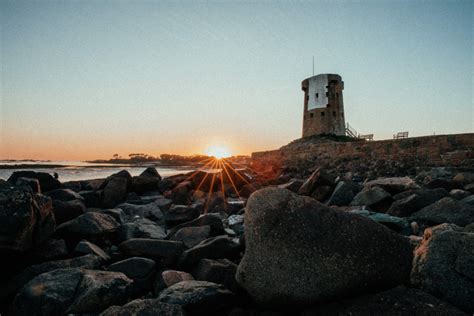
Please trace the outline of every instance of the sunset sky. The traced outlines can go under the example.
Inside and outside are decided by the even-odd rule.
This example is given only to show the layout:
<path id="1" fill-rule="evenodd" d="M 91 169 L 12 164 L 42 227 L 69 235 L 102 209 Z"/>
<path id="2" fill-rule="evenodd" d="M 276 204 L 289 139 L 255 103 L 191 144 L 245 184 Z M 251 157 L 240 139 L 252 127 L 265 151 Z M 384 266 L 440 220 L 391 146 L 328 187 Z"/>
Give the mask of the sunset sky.
<path id="1" fill-rule="evenodd" d="M 234 155 L 277 148 L 301 136 L 303 104 L 302 80 L 312 75 L 312 55 L 315 59 L 315 73 L 339 73 L 345 82 L 344 99 L 346 120 L 362 134 L 374 133 L 376 139 L 385 139 L 400 131 L 409 131 L 412 136 L 474 132 L 473 81 L 473 1 L 375 1 L 245 2 L 95 1 L 4 1 L 0 1 L 1 49 L 0 159 L 56 159 L 79 160 L 110 157 L 116 153 L 125 156 L 130 152 L 191 154 L 204 152 L 208 146 L 228 146 Z"/>

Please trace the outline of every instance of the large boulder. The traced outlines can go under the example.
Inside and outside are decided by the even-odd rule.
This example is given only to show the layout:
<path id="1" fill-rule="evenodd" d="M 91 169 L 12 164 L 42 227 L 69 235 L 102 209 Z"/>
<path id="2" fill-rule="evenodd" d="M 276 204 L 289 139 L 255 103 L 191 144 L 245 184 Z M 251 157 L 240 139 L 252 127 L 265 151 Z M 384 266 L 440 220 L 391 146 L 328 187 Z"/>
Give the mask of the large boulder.
<path id="1" fill-rule="evenodd" d="M 141 205 L 137 205 L 129 203 L 123 203 L 116 206 L 123 211 L 127 218 L 132 218 L 141 217 L 149 219 L 155 221 L 159 222 L 163 220 L 163 214 L 159 207 L 156 203 L 152 202 L 147 204 Z"/>
<path id="2" fill-rule="evenodd" d="M 448 191 L 442 188 L 439 188 L 431 190 L 411 190 L 405 191 L 394 196 L 393 197 L 395 200 L 387 211 L 387 213 L 394 216 L 403 217 L 407 217 L 414 213 L 422 208 L 432 204 L 441 199 L 449 195 Z"/>
<path id="3" fill-rule="evenodd" d="M 191 206 L 183 205 L 175 205 L 171 206 L 169 210 L 165 212 L 164 217 L 165 222 L 169 226 L 173 226 L 184 223 L 190 221 L 199 217 L 204 205 L 195 203 Z"/>
<path id="4" fill-rule="evenodd" d="M 201 242 L 211 237 L 210 234 L 211 228 L 207 225 L 206 226 L 188 227 L 184 227 L 179 230 L 170 238 L 171 240 L 180 241 L 184 243 L 186 247 L 191 248 L 195 246 Z"/>
<path id="5" fill-rule="evenodd" d="M 449 197 L 446 197 L 430 205 L 425 207 L 411 215 L 410 219 L 414 221 L 425 223 L 429 225 L 435 225 L 445 223 L 452 223 L 457 225 L 464 226 L 474 222 L 474 206 L 462 202 Z"/>
<path id="6" fill-rule="evenodd" d="M 82 200 L 79 199 L 75 200 L 64 201 L 60 200 L 53 200 L 53 209 L 57 225 L 58 225 L 73 219 L 85 213 L 86 209 L 85 203 Z"/>
<path id="7" fill-rule="evenodd" d="M 139 176 L 134 176 L 132 179 L 132 184 L 131 189 L 132 191 L 140 194 L 146 192 L 159 190 L 159 184 L 161 180 L 161 177 L 157 172 L 155 168 L 148 168 Z M 151 174 L 154 172 L 148 170 L 151 169 L 155 170 L 156 174 L 156 175 Z"/>
<path id="8" fill-rule="evenodd" d="M 136 299 L 122 306 L 112 306 L 99 315 L 104 316 L 155 316 L 153 315 L 162 316 L 185 316 L 186 314 L 182 307 L 178 305 L 169 304 L 163 303 L 157 299 Z"/>
<path id="9" fill-rule="evenodd" d="M 0 297 L 4 297 L 13 294 L 31 280 L 40 274 L 56 270 L 58 269 L 71 268 L 98 269 L 102 261 L 102 258 L 91 254 L 70 259 L 61 260 L 44 262 L 40 264 L 29 266 L 16 275 L 0 288 Z"/>
<path id="10" fill-rule="evenodd" d="M 284 304 L 308 304 L 371 290 L 392 287 L 408 279 L 411 267 L 412 250 L 408 240 L 391 231 L 385 227 L 367 218 L 349 213 L 332 210 L 311 198 L 297 195 L 287 190 L 275 188 L 267 188 L 256 192 L 249 198 L 245 215 L 245 237 L 246 247 L 245 254 L 238 267 L 236 279 L 258 303 L 274 306 Z"/>
<path id="11" fill-rule="evenodd" d="M 474 233 L 464 232 L 461 227 L 450 224 L 443 224 L 425 230 L 422 242 L 416 247 L 413 263 L 413 268 L 411 274 L 411 283 L 415 286 L 470 313 L 474 313 Z"/>
<path id="12" fill-rule="evenodd" d="M 0 254 L 6 251 L 21 252 L 25 252 L 35 245 L 39 245 L 46 240 L 53 234 L 56 225 L 52 206 L 52 202 L 49 197 L 33 192 L 30 187 L 20 187 L 12 186 L 5 182 L 0 185 Z"/>
<path id="13" fill-rule="evenodd" d="M 128 179 L 124 177 L 112 176 L 107 182 L 103 190 L 101 203 L 103 207 L 108 208 L 112 208 L 121 202 L 124 201 L 127 193 L 128 183 Z"/>
<path id="14" fill-rule="evenodd" d="M 54 200 L 66 201 L 79 200 L 83 200 L 83 197 L 76 192 L 70 189 L 65 188 L 67 189 L 58 189 L 47 192 L 44 194 L 50 197 Z"/>
<path id="15" fill-rule="evenodd" d="M 232 306 L 235 296 L 232 292 L 226 289 L 221 285 L 204 281 L 193 281 L 183 281 L 175 284 L 165 289 L 159 294 L 158 299 L 161 302 L 171 304 L 176 304 L 181 306 L 188 312 L 198 315 L 202 315 L 215 314 Z"/>
<path id="16" fill-rule="evenodd" d="M 322 201 L 329 197 L 332 192 L 334 185 L 334 177 L 328 174 L 325 170 L 319 168 L 314 171 L 311 175 L 301 186 L 298 191 L 298 194 L 304 195 L 311 196 L 320 201 Z"/>
<path id="17" fill-rule="evenodd" d="M 90 270 L 86 270 L 78 268 L 68 268 L 66 269 L 60 269 L 41 274 L 26 284 L 15 298 L 12 308 L 12 314 L 19 315 L 52 315 L 97 313 L 102 311 L 111 305 L 125 303 L 127 299 L 127 287 L 133 282 L 122 273 L 104 271 Z"/>
<path id="18" fill-rule="evenodd" d="M 138 218 L 133 220 L 122 225 L 118 231 L 118 240 L 123 241 L 133 238 L 165 239 L 166 233 L 164 228 L 156 224 L 155 222 L 145 218 Z"/>
<path id="19" fill-rule="evenodd" d="M 349 205 L 355 196 L 361 189 L 360 185 L 354 182 L 344 181 L 339 181 L 334 190 L 327 203 L 329 205 L 335 205 L 340 206 Z"/>
<path id="20" fill-rule="evenodd" d="M 349 205 L 354 206 L 367 206 L 376 211 L 384 211 L 389 207 L 393 200 L 391 196 L 388 192 L 381 188 L 377 186 L 373 187 L 369 187 L 364 189 L 356 195 Z"/>
<path id="21" fill-rule="evenodd" d="M 59 189 L 61 184 L 60 184 L 59 180 L 54 178 L 54 177 L 47 173 L 42 172 L 26 171 L 14 171 L 7 181 L 14 185 L 15 185 L 18 179 L 22 177 L 27 178 L 37 179 L 39 181 L 40 185 L 41 192 L 45 192 L 57 189 Z"/>
<path id="22" fill-rule="evenodd" d="M 58 226 L 55 235 L 69 239 L 75 240 L 79 239 L 95 240 L 110 236 L 119 228 L 120 224 L 111 216 L 103 213 L 95 212 L 88 212 L 70 221 L 64 223 Z"/>
<path id="23" fill-rule="evenodd" d="M 321 305 L 305 311 L 300 314 L 302 316 L 321 315 L 338 316 L 346 315 L 355 316 L 380 315 L 392 316 L 411 315 L 446 315 L 467 316 L 467 314 L 447 303 L 442 301 L 431 295 L 420 290 L 410 288 L 398 287 L 380 293 L 362 296 L 332 303 Z"/>

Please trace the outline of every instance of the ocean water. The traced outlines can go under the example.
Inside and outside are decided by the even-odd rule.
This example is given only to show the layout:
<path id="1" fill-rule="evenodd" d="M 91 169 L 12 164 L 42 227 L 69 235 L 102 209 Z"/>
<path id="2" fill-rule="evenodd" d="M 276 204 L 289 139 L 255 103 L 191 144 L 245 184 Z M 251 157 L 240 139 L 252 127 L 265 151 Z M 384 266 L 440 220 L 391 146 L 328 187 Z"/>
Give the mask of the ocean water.
<path id="1" fill-rule="evenodd" d="M 110 164 L 100 164 L 77 161 L 4 161 L 0 160 L 0 165 L 4 166 L 0 171 L 0 179 L 7 180 L 14 171 L 25 170 L 29 170 L 39 172 L 45 172 L 53 175 L 55 172 L 59 175 L 58 179 L 62 182 L 77 180 L 83 180 L 104 178 L 122 170 L 126 170 L 133 176 L 139 175 L 147 166 L 122 165 Z M 185 166 L 179 167 L 155 167 L 160 175 L 164 177 L 196 170 L 196 167 Z M 65 167 L 52 168 L 48 167 L 42 167 L 42 165 L 60 165 Z M 18 165 L 21 164 L 21 168 L 14 165 Z"/>

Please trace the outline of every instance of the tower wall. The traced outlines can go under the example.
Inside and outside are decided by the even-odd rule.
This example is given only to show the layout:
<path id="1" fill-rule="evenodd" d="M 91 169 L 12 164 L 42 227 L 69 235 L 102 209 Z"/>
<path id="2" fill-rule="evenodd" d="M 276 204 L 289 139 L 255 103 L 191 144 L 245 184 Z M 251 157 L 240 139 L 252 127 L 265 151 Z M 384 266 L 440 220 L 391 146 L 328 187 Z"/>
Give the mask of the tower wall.
<path id="1" fill-rule="evenodd" d="M 303 127 L 302 137 L 304 137 L 321 134 L 326 134 L 345 135 L 345 124 L 343 100 L 343 94 L 344 84 L 340 75 L 334 74 L 321 74 L 306 79 L 302 81 L 302 89 L 304 92 L 304 104 Z"/>

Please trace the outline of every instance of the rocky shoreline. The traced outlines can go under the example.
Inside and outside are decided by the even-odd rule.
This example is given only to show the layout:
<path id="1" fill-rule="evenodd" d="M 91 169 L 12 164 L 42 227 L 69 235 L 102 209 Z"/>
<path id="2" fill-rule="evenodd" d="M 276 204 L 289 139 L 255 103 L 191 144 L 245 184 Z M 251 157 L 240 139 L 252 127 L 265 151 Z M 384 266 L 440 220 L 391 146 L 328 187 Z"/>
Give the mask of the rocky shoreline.
<path id="1" fill-rule="evenodd" d="M 103 179 L 62 183 L 47 173 L 17 170 L 7 181 L 0 180 L 0 250 L 3 260 L 1 273 L 0 315 L 54 315 L 73 314 L 102 315 L 467 315 L 474 313 L 474 172 L 440 167 L 430 168 L 413 176 L 363 177 L 329 168 L 299 171 L 285 169 L 274 178 L 246 167 L 213 174 L 200 171 L 163 178 L 151 167 L 134 178 L 125 170 Z"/>

